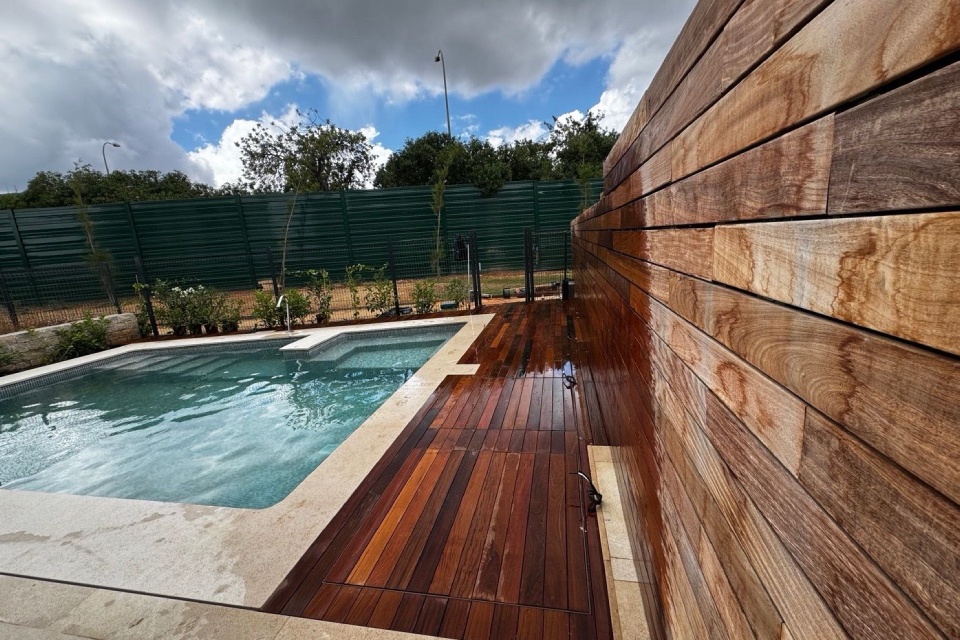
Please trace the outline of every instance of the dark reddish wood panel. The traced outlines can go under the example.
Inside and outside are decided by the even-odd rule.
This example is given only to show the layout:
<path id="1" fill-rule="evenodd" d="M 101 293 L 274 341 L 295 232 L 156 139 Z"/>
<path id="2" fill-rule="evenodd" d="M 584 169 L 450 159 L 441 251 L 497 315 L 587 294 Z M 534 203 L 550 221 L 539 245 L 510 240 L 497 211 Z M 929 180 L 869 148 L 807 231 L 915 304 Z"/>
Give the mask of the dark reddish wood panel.
<path id="1" fill-rule="evenodd" d="M 462 361 L 480 364 L 477 376 L 449 376 L 266 604 L 267 611 L 403 631 L 465 638 L 554 637 L 612 638 L 595 516 L 587 515 L 582 488 L 572 473 L 586 466 L 586 427 L 578 387 L 564 382 L 563 369 L 573 372 L 572 321 L 561 301 L 504 305 Z"/>

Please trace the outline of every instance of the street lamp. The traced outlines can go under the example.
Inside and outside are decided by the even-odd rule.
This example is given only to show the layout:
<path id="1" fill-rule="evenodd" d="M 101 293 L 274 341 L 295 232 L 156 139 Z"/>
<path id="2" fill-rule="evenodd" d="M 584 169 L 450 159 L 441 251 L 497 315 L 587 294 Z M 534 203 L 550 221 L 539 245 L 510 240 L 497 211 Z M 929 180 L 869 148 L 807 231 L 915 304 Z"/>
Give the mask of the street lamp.
<path id="1" fill-rule="evenodd" d="M 105 147 L 108 145 L 118 148 L 121 146 L 119 144 L 114 142 L 109 141 L 103 143 L 102 148 L 102 154 L 104 162 L 107 176 L 110 172 L 107 162 L 105 154 Z"/>
<path id="2" fill-rule="evenodd" d="M 444 85 L 444 91 L 446 110 L 448 137 L 452 137 L 451 131 L 449 103 L 448 99 L 446 75 L 445 72 L 445 63 L 442 50 L 439 50 L 437 55 L 435 58 L 435 62 L 440 62 L 442 66 Z"/>

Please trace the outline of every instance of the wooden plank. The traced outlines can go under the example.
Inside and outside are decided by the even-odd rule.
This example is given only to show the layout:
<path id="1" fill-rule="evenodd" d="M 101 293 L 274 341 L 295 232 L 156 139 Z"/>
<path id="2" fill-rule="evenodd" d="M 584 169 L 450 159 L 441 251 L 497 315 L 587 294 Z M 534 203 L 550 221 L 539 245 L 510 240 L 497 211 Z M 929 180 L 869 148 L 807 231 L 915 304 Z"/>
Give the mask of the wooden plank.
<path id="1" fill-rule="evenodd" d="M 704 574 L 713 592 L 721 614 L 730 629 L 742 628 L 737 610 L 742 610 L 757 638 L 773 638 L 779 635 L 782 619 L 761 581 L 725 519 L 691 463 L 677 430 L 672 427 L 672 420 L 682 419 L 682 411 L 672 394 L 662 395 L 665 401 L 663 411 L 671 417 L 663 426 L 665 448 L 672 462 L 671 466 L 680 477 L 680 484 L 688 494 L 701 520 L 703 531 L 700 537 L 699 554 Z M 751 637 L 738 631 L 731 637 Z"/>
<path id="2" fill-rule="evenodd" d="M 657 370 L 656 396 L 660 406 L 671 410 L 663 416 L 669 426 L 664 426 L 679 437 L 702 483 L 707 489 L 737 541 L 742 547 L 783 619 L 800 637 L 823 638 L 843 638 L 847 636 L 808 579 L 733 475 L 727 465 L 705 433 L 707 389 L 699 380 L 661 340 L 655 339 L 654 353 Z"/>
<path id="3" fill-rule="evenodd" d="M 519 469 L 520 453 L 512 453 L 506 455 L 501 481 L 498 488 L 488 531 L 480 555 L 472 597 L 476 599 L 495 600 L 499 581 L 502 570 L 502 562 Z"/>
<path id="4" fill-rule="evenodd" d="M 908 638 L 942 638 L 941 634 L 870 559 L 777 462 L 774 458 L 715 396 L 708 394 L 705 427 L 711 440 L 758 507 L 839 620 L 851 635 L 857 637 L 870 636 Z"/>
<path id="5" fill-rule="evenodd" d="M 827 188 L 830 177 L 834 118 L 830 115 L 669 186 L 648 196 L 644 201 L 644 224 L 650 227 L 719 222 L 738 220 L 780 218 L 821 215 L 827 211 Z"/>
<path id="6" fill-rule="evenodd" d="M 384 549 L 388 544 L 399 523 L 417 492 L 423 479 L 431 469 L 438 454 L 436 451 L 426 451 L 414 471 L 404 485 L 396 500 L 348 577 L 347 583 L 364 585 L 376 565 Z"/>
<path id="7" fill-rule="evenodd" d="M 960 508 L 906 474 L 815 411 L 809 411 L 800 476 L 800 482 L 825 511 L 869 554 L 924 611 L 947 637 L 960 637 Z"/>
<path id="8" fill-rule="evenodd" d="M 430 636 L 436 636 L 439 632 L 443 620 L 445 615 L 449 600 L 445 598 L 431 597 L 427 597 L 424 602 L 413 629 L 414 633 Z"/>
<path id="9" fill-rule="evenodd" d="M 517 606 L 499 605 L 495 608 L 494 615 L 491 626 L 490 638 L 513 638 L 517 637 L 520 610 Z"/>
<path id="10" fill-rule="evenodd" d="M 399 606 L 390 627 L 393 630 L 410 633 L 414 631 L 416 623 L 426 599 L 424 595 L 409 593 L 403 593 Z"/>
<path id="11" fill-rule="evenodd" d="M 515 493 L 504 548 L 502 566 L 497 589 L 496 600 L 502 602 L 519 602 L 526 531 L 534 468 L 535 454 L 521 453 L 515 486 Z"/>
<path id="12" fill-rule="evenodd" d="M 491 463 L 478 501 L 465 505 L 473 514 L 471 525 L 464 542 L 456 577 L 449 594 L 458 597 L 471 597 L 477 578 L 480 556 L 491 522 L 495 506 L 495 501 L 502 478 L 506 458 L 505 454 L 491 453 Z"/>
<path id="13" fill-rule="evenodd" d="M 960 61 L 838 115 L 834 167 L 830 176 L 830 213 L 852 213 L 960 206 L 960 108 Z"/>
<path id="14" fill-rule="evenodd" d="M 474 513 L 474 509 L 481 496 L 481 492 L 486 481 L 493 453 L 488 452 L 479 452 L 475 468 L 471 476 L 456 518 L 429 588 L 430 593 L 449 594 L 456 575 L 465 542 L 469 532 Z"/>
<path id="15" fill-rule="evenodd" d="M 796 474 L 800 463 L 805 415 L 803 403 L 764 376 L 750 365 L 708 336 L 689 324 L 657 301 L 649 299 L 653 329 L 671 348 L 703 381 L 706 386 L 720 397 L 791 473 Z"/>
<path id="16" fill-rule="evenodd" d="M 495 608 L 493 603 L 478 601 L 472 601 L 466 627 L 463 636 L 464 640 L 489 640 Z"/>
<path id="17" fill-rule="evenodd" d="M 373 589 L 363 588 L 350 611 L 344 621 L 345 623 L 355 625 L 366 626 L 370 618 L 375 610 L 381 596 L 382 591 L 378 589 Z"/>
<path id="18" fill-rule="evenodd" d="M 545 540 L 543 603 L 545 607 L 564 609 L 568 607 L 567 593 L 568 589 L 567 546 L 566 531 L 566 514 L 567 506 L 565 498 L 566 488 L 566 461 L 562 448 L 559 453 L 555 452 L 549 455 L 550 464 L 547 491 L 547 506 Z"/>
<path id="19" fill-rule="evenodd" d="M 399 526 L 395 534 L 396 539 L 407 539 L 397 556 L 386 585 L 390 588 L 406 589 L 439 516 L 442 506 L 448 504 L 447 497 L 451 486 L 460 471 L 461 463 L 466 452 L 453 451 L 441 453 L 438 457 L 438 464 L 446 457 L 443 468 L 432 489 L 427 495 L 424 506 L 419 516 L 415 521 L 412 517 L 408 522 L 413 524 L 413 528 Z M 376 568 L 370 577 L 376 577 Z"/>
<path id="20" fill-rule="evenodd" d="M 951 212 L 835 220 L 780 222 L 757 225 L 729 225 L 715 229 L 714 278 L 721 282 L 845 321 L 960 355 L 960 227 L 960 213 Z"/>
<path id="21" fill-rule="evenodd" d="M 655 280 L 665 280 L 658 295 L 668 306 L 798 396 L 954 501 L 960 504 L 960 470 L 955 463 L 960 457 L 960 443 L 953 433 L 960 420 L 960 361 L 804 312 L 799 312 L 752 296 L 667 272 L 652 270 Z"/>
<path id="22" fill-rule="evenodd" d="M 459 638 L 463 636 L 467 623 L 468 617 L 470 610 L 470 601 L 466 600 L 449 599 L 440 629 L 436 634 L 445 638 Z"/>
<path id="23" fill-rule="evenodd" d="M 616 251 L 642 260 L 651 262 L 686 273 L 708 279 L 713 278 L 714 228 L 692 228 L 690 229 L 668 229 L 645 231 L 623 231 L 614 233 L 612 247 Z"/>
<path id="24" fill-rule="evenodd" d="M 545 540 L 548 499 L 548 488 L 550 455 L 537 454 L 535 458 L 528 517 L 524 545 L 521 582 L 518 603 L 531 606 L 543 606 L 543 597 L 545 566 Z"/>
<path id="25" fill-rule="evenodd" d="M 517 634 L 518 640 L 537 640 L 547 637 L 543 635 L 543 610 L 529 607 L 520 607 Z"/>
<path id="26" fill-rule="evenodd" d="M 839 0 L 832 3 L 676 138 L 677 146 L 673 154 L 673 179 L 676 180 L 838 106 L 955 50 L 960 46 L 960 7 L 952 0 L 873 0 L 862 2 Z"/>
<path id="27" fill-rule="evenodd" d="M 696 548 L 687 535 L 674 510 L 675 503 L 671 503 L 670 498 L 666 497 L 662 500 L 665 531 L 665 536 L 679 559 L 685 584 L 686 598 L 692 597 L 693 607 L 698 611 L 700 619 L 706 631 L 705 635 L 696 637 L 716 638 L 729 637 L 703 574 L 698 558 Z"/>
<path id="28" fill-rule="evenodd" d="M 726 47 L 724 78 L 724 87 L 728 87 L 737 81 L 752 67 L 781 45 L 804 22 L 833 0 L 747 0 L 730 20 L 723 32 L 723 40 Z"/>
<path id="29" fill-rule="evenodd" d="M 728 637 L 735 638 L 752 638 L 754 634 L 736 594 L 727 576 L 725 567 L 713 547 L 708 536 L 704 535 L 700 537 L 698 560 L 706 583 L 711 592 Z"/>

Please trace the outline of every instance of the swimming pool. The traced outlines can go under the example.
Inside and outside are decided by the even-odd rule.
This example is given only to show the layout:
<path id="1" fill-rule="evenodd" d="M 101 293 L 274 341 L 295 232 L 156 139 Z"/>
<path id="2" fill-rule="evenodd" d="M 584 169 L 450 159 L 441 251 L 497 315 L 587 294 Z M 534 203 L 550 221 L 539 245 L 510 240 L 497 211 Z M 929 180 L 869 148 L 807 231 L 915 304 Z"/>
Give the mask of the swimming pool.
<path id="1" fill-rule="evenodd" d="M 0 482 L 3 488 L 244 508 L 264 509 L 283 499 L 345 439 L 426 362 L 463 325 L 451 324 L 432 327 L 343 334 L 307 350 L 280 351 L 293 340 L 273 339 L 250 344 L 185 347 L 129 353 L 47 379 L 41 378 L 0 390 Z"/>

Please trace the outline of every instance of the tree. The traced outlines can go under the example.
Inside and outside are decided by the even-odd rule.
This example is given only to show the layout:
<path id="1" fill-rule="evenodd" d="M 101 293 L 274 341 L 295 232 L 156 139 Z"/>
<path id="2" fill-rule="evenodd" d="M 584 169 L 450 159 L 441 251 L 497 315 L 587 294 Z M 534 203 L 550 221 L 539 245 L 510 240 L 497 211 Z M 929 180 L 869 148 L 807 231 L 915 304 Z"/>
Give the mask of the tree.
<path id="1" fill-rule="evenodd" d="M 448 181 L 452 184 L 461 184 L 469 181 L 469 170 L 466 153 L 462 142 L 443 133 L 430 131 L 417 138 L 407 138 L 402 148 L 394 152 L 378 171 L 374 183 L 375 188 L 385 188 L 428 185 L 432 184 L 439 168 L 441 155 L 447 154 L 449 162 L 447 169 Z"/>
<path id="2" fill-rule="evenodd" d="M 549 140 L 554 160 L 554 178 L 559 179 L 587 180 L 603 176 L 603 162 L 609 153 L 617 138 L 617 132 L 603 128 L 600 124 L 602 114 L 590 112 L 582 120 L 570 119 L 559 121 L 555 116 Z"/>
<path id="3" fill-rule="evenodd" d="M 237 144 L 243 165 L 243 180 L 252 192 L 330 191 L 363 187 L 373 174 L 373 161 L 370 145 L 363 134 L 339 128 L 328 120 L 321 120 L 314 109 L 305 113 L 297 112 L 301 121 L 285 130 L 272 121 L 268 127 L 260 123 Z"/>
<path id="4" fill-rule="evenodd" d="M 185 199 L 217 195 L 222 192 L 202 183 L 192 181 L 184 173 L 177 171 L 166 173 L 154 170 L 139 171 L 133 170 L 127 171 L 117 170 L 106 175 L 86 164 L 77 163 L 73 169 L 65 174 L 51 171 L 39 171 L 28 183 L 24 191 L 16 194 L 5 194 L 2 206 L 13 208 L 30 208 L 68 206 L 76 204 L 77 191 L 81 194 L 86 205 L 131 201 Z"/>
<path id="5" fill-rule="evenodd" d="M 502 147 L 506 152 L 506 159 L 509 165 L 510 173 L 510 180 L 514 181 L 531 180 L 550 180 L 553 176 L 553 160 L 551 156 L 551 144 L 547 141 L 537 141 L 522 139 L 511 145 Z"/>

